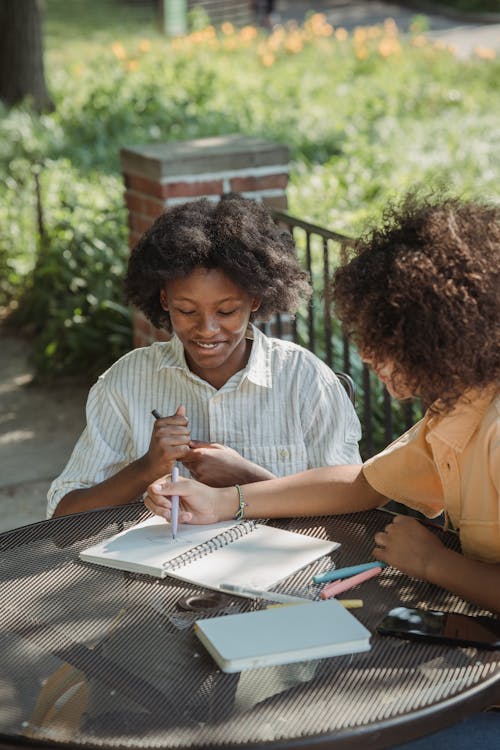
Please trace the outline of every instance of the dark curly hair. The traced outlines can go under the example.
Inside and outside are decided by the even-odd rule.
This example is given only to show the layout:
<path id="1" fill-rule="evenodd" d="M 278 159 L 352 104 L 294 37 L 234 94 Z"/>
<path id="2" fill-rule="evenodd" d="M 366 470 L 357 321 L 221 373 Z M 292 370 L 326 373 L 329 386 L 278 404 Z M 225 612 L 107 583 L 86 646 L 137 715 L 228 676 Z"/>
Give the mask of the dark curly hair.
<path id="1" fill-rule="evenodd" d="M 216 203 L 201 199 L 167 208 L 143 235 L 131 253 L 125 280 L 125 292 L 127 300 L 137 306 L 155 326 L 172 330 L 170 316 L 160 305 L 160 291 L 169 280 L 187 276 L 197 267 L 219 268 L 251 296 L 262 298 L 257 316 L 264 321 L 277 312 L 295 313 L 301 301 L 309 298 L 311 291 L 307 273 L 300 267 L 293 239 L 290 234 L 279 229 L 274 222 L 270 213 L 262 204 L 235 194 L 226 194 Z"/>
<path id="2" fill-rule="evenodd" d="M 398 204 L 391 204 L 384 213 L 381 226 L 370 231 L 356 242 L 353 258 L 333 275 L 333 297 L 337 314 L 362 351 L 377 362 L 392 361 L 399 375 L 403 376 L 413 393 L 429 405 L 439 399 L 432 409 L 447 413 L 466 389 L 486 387 L 500 381 L 500 208 L 496 206 L 450 198 L 422 197 L 410 194 Z"/>

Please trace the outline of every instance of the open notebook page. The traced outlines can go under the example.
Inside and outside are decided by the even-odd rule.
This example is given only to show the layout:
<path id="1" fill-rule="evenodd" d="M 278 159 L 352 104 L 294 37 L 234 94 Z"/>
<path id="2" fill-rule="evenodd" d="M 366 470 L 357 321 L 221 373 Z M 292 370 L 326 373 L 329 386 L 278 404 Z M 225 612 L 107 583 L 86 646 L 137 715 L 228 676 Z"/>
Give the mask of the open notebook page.
<path id="1" fill-rule="evenodd" d="M 166 576 L 165 564 L 195 547 L 206 542 L 226 530 L 235 526 L 235 522 L 231 521 L 210 525 L 181 525 L 175 539 L 172 538 L 171 525 L 159 516 L 154 516 L 116 535 L 81 552 L 79 556 L 82 560 L 133 572 L 145 573 L 159 577 Z"/>
<path id="2" fill-rule="evenodd" d="M 339 543 L 319 539 L 265 525 L 261 525 L 248 534 L 209 554 L 168 572 L 172 576 L 202 586 L 218 590 L 221 583 L 228 583 L 256 589 L 268 589 L 293 573 L 338 547 Z"/>

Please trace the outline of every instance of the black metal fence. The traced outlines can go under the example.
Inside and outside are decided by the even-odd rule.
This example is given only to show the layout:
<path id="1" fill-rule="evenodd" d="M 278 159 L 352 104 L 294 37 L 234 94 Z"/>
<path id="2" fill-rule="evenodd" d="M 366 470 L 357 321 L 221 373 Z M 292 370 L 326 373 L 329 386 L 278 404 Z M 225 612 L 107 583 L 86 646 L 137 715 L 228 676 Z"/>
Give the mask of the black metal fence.
<path id="1" fill-rule="evenodd" d="M 421 416 L 421 404 L 416 401 L 400 403 L 392 399 L 385 388 L 367 366 L 362 363 L 356 348 L 343 333 L 339 322 L 332 314 L 330 283 L 334 268 L 345 260 L 349 249 L 353 244 L 352 238 L 301 220 L 279 211 L 272 211 L 277 223 L 287 228 L 293 236 L 301 259 L 311 278 L 314 293 L 306 309 L 299 312 L 294 321 L 282 315 L 262 328 L 281 338 L 290 338 L 312 351 L 334 370 L 347 373 L 354 381 L 356 388 L 356 409 L 362 424 L 363 434 L 361 452 L 364 459 L 379 451 L 410 426 Z"/>
<path id="2" fill-rule="evenodd" d="M 250 0 L 188 0 L 187 5 L 187 10 L 201 9 L 206 13 L 211 23 L 215 25 L 219 25 L 225 22 L 230 22 L 235 25 L 239 26 L 251 23 L 254 17 Z"/>

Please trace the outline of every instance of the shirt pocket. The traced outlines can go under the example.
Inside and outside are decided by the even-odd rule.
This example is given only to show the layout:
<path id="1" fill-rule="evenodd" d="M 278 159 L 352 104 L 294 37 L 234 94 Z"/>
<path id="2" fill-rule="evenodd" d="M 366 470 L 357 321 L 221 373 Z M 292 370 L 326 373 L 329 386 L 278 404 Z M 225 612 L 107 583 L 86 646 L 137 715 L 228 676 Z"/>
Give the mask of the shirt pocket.
<path id="1" fill-rule="evenodd" d="M 233 446 L 237 451 L 247 459 L 279 476 L 283 476 L 308 469 L 308 460 L 306 448 L 304 442 L 299 444 L 284 444 L 261 446 L 245 446 L 240 448 Z"/>
<path id="2" fill-rule="evenodd" d="M 465 556 L 485 562 L 492 563 L 500 563 L 500 524 L 496 521 L 471 521 L 462 519 L 460 522 L 460 531 L 459 531 L 462 550 Z"/>

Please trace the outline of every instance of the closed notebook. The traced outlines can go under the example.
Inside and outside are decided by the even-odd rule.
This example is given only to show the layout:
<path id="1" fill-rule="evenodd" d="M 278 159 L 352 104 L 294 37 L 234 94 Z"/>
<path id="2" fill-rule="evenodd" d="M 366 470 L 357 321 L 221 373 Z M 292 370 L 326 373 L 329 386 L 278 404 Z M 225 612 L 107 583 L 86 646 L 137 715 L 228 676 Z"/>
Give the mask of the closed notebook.
<path id="1" fill-rule="evenodd" d="M 195 633 L 223 672 L 236 672 L 248 669 L 335 656 L 364 651 L 370 649 L 370 631 L 335 599 L 297 605 L 273 607 L 263 610 L 199 620 L 195 622 Z"/>
<path id="2" fill-rule="evenodd" d="M 153 517 L 81 552 L 79 557 L 85 561 L 132 572 L 143 573 L 158 577 L 171 576 L 201 586 L 219 590 L 220 584 L 224 583 L 257 589 L 267 589 L 302 568 L 338 547 L 338 543 L 280 529 L 254 521 L 246 521 L 241 523 L 225 522 L 209 526 L 181 525 L 175 540 L 172 536 L 170 524 L 159 517 Z"/>

